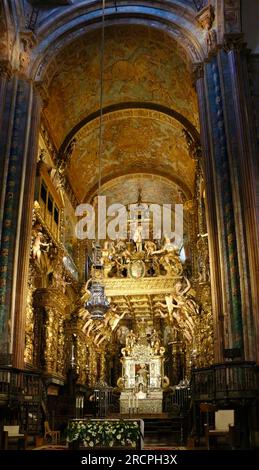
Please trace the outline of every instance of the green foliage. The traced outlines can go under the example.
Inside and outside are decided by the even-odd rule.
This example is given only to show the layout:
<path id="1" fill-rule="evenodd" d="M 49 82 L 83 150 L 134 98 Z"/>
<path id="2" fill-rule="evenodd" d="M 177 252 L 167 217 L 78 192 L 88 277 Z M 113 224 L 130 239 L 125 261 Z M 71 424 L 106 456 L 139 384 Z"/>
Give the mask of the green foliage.
<path id="1" fill-rule="evenodd" d="M 141 435 L 139 424 L 137 421 L 126 421 L 122 420 L 114 421 L 106 421 L 90 420 L 86 421 L 81 420 L 77 421 L 70 421 L 66 431 L 67 441 L 70 443 L 77 440 L 83 443 L 85 447 L 116 447 L 125 446 L 136 447 Z"/>

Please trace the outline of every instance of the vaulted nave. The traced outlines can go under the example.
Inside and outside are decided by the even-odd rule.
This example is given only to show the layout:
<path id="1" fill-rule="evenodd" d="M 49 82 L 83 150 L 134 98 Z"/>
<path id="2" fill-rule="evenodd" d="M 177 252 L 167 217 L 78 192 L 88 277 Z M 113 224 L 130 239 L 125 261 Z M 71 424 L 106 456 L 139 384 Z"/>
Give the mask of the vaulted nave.
<path id="1" fill-rule="evenodd" d="M 258 261 L 259 231 L 258 151 L 259 133 L 259 4 L 252 0 L 91 1 L 87 0 L 0 0 L 0 396 L 0 449 L 33 448 L 102 448 L 253 449 L 259 447 L 259 309 Z"/>

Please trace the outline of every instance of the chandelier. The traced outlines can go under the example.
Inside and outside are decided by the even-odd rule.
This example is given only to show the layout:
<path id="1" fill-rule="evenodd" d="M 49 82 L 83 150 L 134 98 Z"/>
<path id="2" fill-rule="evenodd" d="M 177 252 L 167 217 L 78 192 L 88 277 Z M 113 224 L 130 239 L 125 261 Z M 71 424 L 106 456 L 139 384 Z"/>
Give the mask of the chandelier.
<path id="1" fill-rule="evenodd" d="M 106 312 L 110 308 L 110 304 L 105 294 L 105 290 L 103 282 L 103 266 L 101 258 L 101 248 L 98 240 L 94 243 L 93 250 L 93 258 L 91 286 L 90 286 L 89 290 L 91 294 L 90 297 L 85 304 L 85 308 L 89 311 L 92 319 L 97 320 L 103 320 Z M 103 149 L 103 82 L 104 60 L 104 37 L 105 15 L 105 0 L 102 0 L 102 21 L 101 36 L 100 59 L 100 109 L 99 132 L 99 147 L 98 151 L 99 161 L 98 197 L 101 193 L 101 160 Z"/>
<path id="2" fill-rule="evenodd" d="M 99 243 L 97 242 L 94 247 L 93 256 L 93 267 L 92 265 L 93 276 L 91 281 L 91 285 L 89 289 L 91 295 L 85 304 L 85 308 L 87 309 L 91 316 L 92 320 L 103 320 L 106 312 L 110 309 L 110 303 L 106 297 L 105 292 L 104 285 L 102 281 L 103 277 L 103 267 L 101 259 L 101 249 Z"/>

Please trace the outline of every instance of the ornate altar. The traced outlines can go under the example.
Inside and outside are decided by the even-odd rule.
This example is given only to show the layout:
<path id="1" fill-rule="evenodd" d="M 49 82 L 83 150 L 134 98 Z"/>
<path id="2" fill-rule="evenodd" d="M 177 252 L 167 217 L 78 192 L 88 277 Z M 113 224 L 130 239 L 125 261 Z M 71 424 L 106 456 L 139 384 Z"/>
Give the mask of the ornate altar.
<path id="1" fill-rule="evenodd" d="M 133 414 L 162 413 L 163 388 L 169 384 L 168 378 L 164 374 L 164 347 L 160 345 L 160 339 L 155 329 L 151 334 L 147 334 L 142 330 L 138 336 L 131 330 L 126 339 L 126 345 L 122 350 L 122 376 L 118 382 L 122 389 L 120 399 L 120 412 L 123 414 Z"/>

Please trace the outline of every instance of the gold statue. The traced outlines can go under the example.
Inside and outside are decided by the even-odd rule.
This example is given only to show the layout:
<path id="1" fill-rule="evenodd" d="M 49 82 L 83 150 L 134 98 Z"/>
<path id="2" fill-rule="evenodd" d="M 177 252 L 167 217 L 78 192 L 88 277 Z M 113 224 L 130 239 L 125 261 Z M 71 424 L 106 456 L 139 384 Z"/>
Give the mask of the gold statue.
<path id="1" fill-rule="evenodd" d="M 41 254 L 41 247 L 45 247 L 49 248 L 50 244 L 49 243 L 45 243 L 42 241 L 44 238 L 43 233 L 40 231 L 39 231 L 36 236 L 32 247 L 32 254 L 34 261 L 36 258 L 38 262 L 40 262 Z"/>

